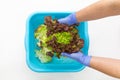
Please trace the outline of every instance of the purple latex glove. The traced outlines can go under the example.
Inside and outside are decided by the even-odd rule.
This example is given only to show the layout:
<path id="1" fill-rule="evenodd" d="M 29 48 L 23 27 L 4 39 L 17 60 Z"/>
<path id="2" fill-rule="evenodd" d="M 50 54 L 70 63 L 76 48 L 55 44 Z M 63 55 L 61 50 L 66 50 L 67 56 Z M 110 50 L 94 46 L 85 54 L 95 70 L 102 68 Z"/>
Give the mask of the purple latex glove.
<path id="1" fill-rule="evenodd" d="M 78 23 L 76 18 L 76 14 L 74 13 L 73 13 L 68 16 L 64 18 L 59 19 L 58 22 L 61 23 L 67 24 L 70 25 L 77 23 Z"/>
<path id="2" fill-rule="evenodd" d="M 73 59 L 76 60 L 86 66 L 89 66 L 90 64 L 91 56 L 87 56 L 80 52 L 69 54 L 64 52 L 60 54 L 63 56 L 65 56 Z"/>

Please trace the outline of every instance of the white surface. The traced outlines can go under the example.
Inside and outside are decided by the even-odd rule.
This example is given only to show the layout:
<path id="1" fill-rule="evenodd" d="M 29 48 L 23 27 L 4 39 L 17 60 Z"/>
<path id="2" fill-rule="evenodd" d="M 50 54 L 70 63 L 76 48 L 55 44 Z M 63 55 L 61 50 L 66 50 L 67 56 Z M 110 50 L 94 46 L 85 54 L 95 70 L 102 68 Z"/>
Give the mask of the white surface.
<path id="1" fill-rule="evenodd" d="M 24 43 L 24 37 L 25 33 L 26 21 L 27 17 L 33 12 L 52 11 L 76 11 L 87 6 L 88 5 L 98 0 L 51 0 L 1 0 L 0 3 L 0 80 L 119 80 L 115 78 L 113 78 L 95 70 L 88 68 L 87 68 L 80 72 L 74 73 L 37 73 L 33 72 L 27 67 L 25 59 L 26 58 L 25 54 Z M 98 20 L 89 22 L 89 29 L 90 43 L 90 47 L 89 51 L 90 55 L 101 56 L 106 57 L 119 58 L 120 60 L 120 16 L 115 16 L 117 17 L 112 17 Z"/>

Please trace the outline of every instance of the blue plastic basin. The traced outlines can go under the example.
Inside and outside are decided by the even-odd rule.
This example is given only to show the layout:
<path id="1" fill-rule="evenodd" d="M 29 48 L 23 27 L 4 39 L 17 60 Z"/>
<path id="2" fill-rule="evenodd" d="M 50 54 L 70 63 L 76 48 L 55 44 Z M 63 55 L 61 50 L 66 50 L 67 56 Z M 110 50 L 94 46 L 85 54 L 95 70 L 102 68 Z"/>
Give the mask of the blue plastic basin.
<path id="1" fill-rule="evenodd" d="M 74 60 L 64 57 L 63 57 L 60 59 L 59 59 L 55 57 L 53 58 L 52 62 L 44 64 L 39 61 L 38 58 L 35 57 L 35 52 L 34 52 L 36 48 L 36 41 L 34 37 L 34 34 L 35 28 L 36 30 L 39 25 L 44 23 L 44 17 L 47 16 L 52 16 L 53 20 L 54 18 L 57 19 L 62 18 L 67 16 L 71 13 L 36 13 L 32 15 L 28 18 L 27 23 L 26 30 L 25 41 L 26 57 L 26 61 L 29 68 L 34 71 L 39 72 L 74 72 L 83 70 L 85 67 L 85 66 L 81 64 Z M 88 53 L 89 42 L 88 33 L 88 27 L 87 22 L 81 22 L 79 26 L 77 28 L 79 32 L 79 36 L 83 39 L 84 39 L 84 48 L 83 46 L 82 51 L 86 56 Z"/>

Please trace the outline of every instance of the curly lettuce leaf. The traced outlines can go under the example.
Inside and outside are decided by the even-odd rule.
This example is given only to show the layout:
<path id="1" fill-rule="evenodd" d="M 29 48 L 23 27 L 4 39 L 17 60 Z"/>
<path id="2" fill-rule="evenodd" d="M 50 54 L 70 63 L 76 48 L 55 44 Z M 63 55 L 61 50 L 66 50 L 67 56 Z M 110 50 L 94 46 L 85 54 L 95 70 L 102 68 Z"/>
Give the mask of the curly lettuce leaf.
<path id="1" fill-rule="evenodd" d="M 51 61 L 52 59 L 53 58 L 45 54 L 50 51 L 51 51 L 51 50 L 47 48 L 42 48 L 44 49 L 34 51 L 36 52 L 36 57 L 38 57 L 38 58 L 41 62 L 42 63 L 47 63 Z"/>
<path id="2" fill-rule="evenodd" d="M 69 44 L 72 38 L 71 34 L 68 32 L 60 32 L 62 33 L 57 33 L 53 35 L 56 37 L 58 43 L 67 44 Z"/>
<path id="3" fill-rule="evenodd" d="M 65 44 L 69 44 L 72 38 L 72 36 L 70 32 L 57 32 L 59 33 L 55 33 L 47 38 L 47 41 L 51 40 L 55 35 L 56 38 L 58 43 Z"/>
<path id="4" fill-rule="evenodd" d="M 47 37 L 46 35 L 47 31 L 46 25 L 43 24 L 41 25 L 36 29 L 35 34 L 34 33 L 35 38 L 39 40 L 40 38 L 43 42 Z"/>

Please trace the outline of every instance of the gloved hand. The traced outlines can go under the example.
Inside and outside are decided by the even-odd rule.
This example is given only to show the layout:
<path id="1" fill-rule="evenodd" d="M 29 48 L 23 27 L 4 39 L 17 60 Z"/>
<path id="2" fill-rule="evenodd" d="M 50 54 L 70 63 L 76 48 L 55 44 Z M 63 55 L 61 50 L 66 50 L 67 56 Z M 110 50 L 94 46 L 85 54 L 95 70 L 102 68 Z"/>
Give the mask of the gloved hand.
<path id="1" fill-rule="evenodd" d="M 73 13 L 68 16 L 64 18 L 58 20 L 59 23 L 62 23 L 70 25 L 77 23 L 78 23 L 76 18 L 76 14 L 74 13 Z"/>
<path id="2" fill-rule="evenodd" d="M 63 56 L 65 56 L 73 59 L 76 60 L 86 66 L 89 66 L 90 64 L 91 56 L 87 56 L 80 52 L 69 54 L 64 52 L 60 54 Z"/>

